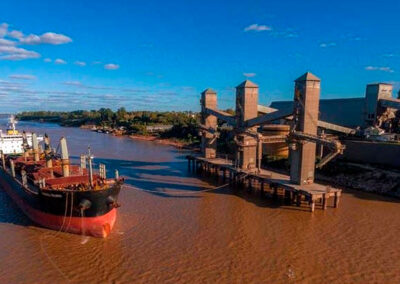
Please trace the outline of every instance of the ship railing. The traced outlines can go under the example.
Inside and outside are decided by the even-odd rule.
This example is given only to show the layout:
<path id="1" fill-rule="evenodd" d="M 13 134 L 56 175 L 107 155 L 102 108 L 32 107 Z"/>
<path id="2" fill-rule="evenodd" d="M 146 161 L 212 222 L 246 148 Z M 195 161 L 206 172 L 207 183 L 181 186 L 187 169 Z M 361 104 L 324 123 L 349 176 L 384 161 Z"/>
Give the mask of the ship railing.
<path id="1" fill-rule="evenodd" d="M 29 185 L 29 181 L 33 182 L 32 183 L 33 185 L 34 181 L 32 179 L 27 176 L 27 184 L 24 184 L 23 182 L 22 175 L 20 174 L 15 174 L 15 176 L 12 175 L 11 169 L 7 168 L 3 168 L 4 172 L 10 176 L 12 178 L 26 191 L 32 194 L 38 195 L 40 193 L 37 191 L 35 191 L 31 189 Z"/>

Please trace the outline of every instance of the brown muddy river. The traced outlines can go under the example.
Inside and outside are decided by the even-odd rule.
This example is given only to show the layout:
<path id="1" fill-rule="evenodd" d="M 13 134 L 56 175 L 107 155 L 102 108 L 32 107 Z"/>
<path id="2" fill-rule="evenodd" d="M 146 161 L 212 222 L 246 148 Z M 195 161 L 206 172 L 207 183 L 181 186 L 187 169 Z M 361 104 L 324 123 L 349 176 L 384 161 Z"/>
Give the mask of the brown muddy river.
<path id="1" fill-rule="evenodd" d="M 338 209 L 318 210 L 313 214 L 296 208 L 283 206 L 250 194 L 234 194 L 228 187 L 201 180 L 188 172 L 185 153 L 168 146 L 116 137 L 73 128 L 63 128 L 56 125 L 20 122 L 19 128 L 32 129 L 40 133 L 49 132 L 54 146 L 63 134 L 68 139 L 70 154 L 76 158 L 90 145 L 96 158 L 95 162 L 104 162 L 110 174 L 116 167 L 126 179 L 126 184 L 121 193 L 118 219 L 113 231 L 107 239 L 99 239 L 57 232 L 34 226 L 0 188 L 0 283 L 250 283 L 400 283 L 400 204 L 396 200 L 353 191 L 345 192 Z"/>

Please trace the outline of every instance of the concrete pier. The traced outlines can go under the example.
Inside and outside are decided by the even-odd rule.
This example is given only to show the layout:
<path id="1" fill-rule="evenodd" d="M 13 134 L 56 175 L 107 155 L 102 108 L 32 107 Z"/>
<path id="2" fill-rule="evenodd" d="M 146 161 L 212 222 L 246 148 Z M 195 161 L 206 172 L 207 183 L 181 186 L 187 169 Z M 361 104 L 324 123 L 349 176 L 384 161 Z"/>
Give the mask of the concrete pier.
<path id="1" fill-rule="evenodd" d="M 260 195 L 265 196 L 267 195 L 276 200 L 280 199 L 284 201 L 286 205 L 302 207 L 307 206 L 310 212 L 314 212 L 316 208 L 325 210 L 329 207 L 334 208 L 338 208 L 340 198 L 341 194 L 341 190 L 329 186 L 313 183 L 300 185 L 290 181 L 290 176 L 280 173 L 268 170 L 261 169 L 260 171 L 252 170 L 244 170 L 239 168 L 235 168 L 233 162 L 225 159 L 215 158 L 208 158 L 192 155 L 187 155 L 188 164 L 188 168 L 196 172 L 200 172 L 205 175 L 214 177 L 217 180 L 221 179 L 228 180 L 231 185 L 236 187 L 241 186 L 252 192 L 259 191 Z"/>

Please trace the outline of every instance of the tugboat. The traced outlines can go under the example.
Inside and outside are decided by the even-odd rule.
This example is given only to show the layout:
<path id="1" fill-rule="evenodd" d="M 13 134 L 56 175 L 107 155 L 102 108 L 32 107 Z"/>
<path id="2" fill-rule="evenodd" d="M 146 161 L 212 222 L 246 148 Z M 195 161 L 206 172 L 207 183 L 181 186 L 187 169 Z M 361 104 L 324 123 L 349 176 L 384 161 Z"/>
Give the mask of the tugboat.
<path id="1" fill-rule="evenodd" d="M 106 169 L 104 164 L 99 164 L 99 173 L 94 173 L 92 163 L 93 157 L 90 152 L 90 147 L 87 155 L 81 155 L 80 165 L 70 165 L 66 138 L 62 137 L 59 146 L 61 150 L 61 155 L 51 148 L 49 136 L 45 135 L 44 140 L 44 151 L 39 146 L 37 136 L 34 132 L 31 136 L 32 143 L 30 148 L 26 135 L 23 135 L 23 153 L 19 155 L 14 153 L 8 154 L 1 152 L 0 179 L 0 187 L 4 189 L 22 210 L 34 223 L 54 230 L 103 238 L 107 237 L 111 231 L 116 221 L 116 208 L 120 206 L 117 201 L 120 190 L 124 180 L 120 178 L 117 169 L 114 178 L 106 178 Z"/>

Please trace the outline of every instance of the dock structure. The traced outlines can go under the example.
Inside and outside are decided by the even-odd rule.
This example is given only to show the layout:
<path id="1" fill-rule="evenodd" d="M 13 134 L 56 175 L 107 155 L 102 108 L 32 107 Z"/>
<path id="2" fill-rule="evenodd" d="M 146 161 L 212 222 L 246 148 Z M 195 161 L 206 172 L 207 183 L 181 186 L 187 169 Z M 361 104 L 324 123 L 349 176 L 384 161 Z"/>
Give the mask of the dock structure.
<path id="1" fill-rule="evenodd" d="M 188 168 L 195 173 L 203 173 L 223 182 L 227 182 L 234 187 L 247 188 L 248 191 L 258 191 L 260 195 L 283 200 L 286 205 L 301 207 L 308 206 L 311 213 L 314 212 L 315 208 L 326 210 L 331 202 L 330 208 L 338 208 L 341 194 L 341 190 L 330 186 L 322 185 L 317 183 L 313 183 L 301 185 L 290 182 L 290 176 L 270 170 L 261 169 L 260 171 L 254 171 L 241 169 L 234 166 L 234 162 L 229 160 L 218 158 L 208 158 L 192 155 L 188 155 Z"/>
<path id="2" fill-rule="evenodd" d="M 202 93 L 200 134 L 202 135 L 201 156 L 187 155 L 189 166 L 192 171 L 213 174 L 218 178 L 229 179 L 230 184 L 244 186 L 251 190 L 258 188 L 263 195 L 268 192 L 275 198 L 279 195 L 283 196 L 287 204 L 300 206 L 305 202 L 310 206 L 310 211 L 314 212 L 316 205 L 321 205 L 322 210 L 328 208 L 328 199 L 333 198 L 333 207 L 337 209 L 342 190 L 314 182 L 315 167 L 320 168 L 338 155 L 343 153 L 344 147 L 338 140 L 327 138 L 318 128 L 327 129 L 338 132 L 349 133 L 348 128 L 326 123 L 319 120 L 320 79 L 308 72 L 295 80 L 294 101 L 294 106 L 292 110 L 284 110 L 264 108 L 258 104 L 258 86 L 254 83 L 247 80 L 236 87 L 236 110 L 234 116 L 217 109 L 217 95 L 215 91 L 207 89 Z M 287 143 L 289 148 L 290 176 L 270 170 L 261 169 L 261 165 L 263 144 L 270 145 L 276 143 Z M 217 158 L 216 141 L 219 137 L 217 120 L 232 126 L 236 148 L 233 161 Z M 263 136 L 262 127 L 272 123 L 277 126 L 277 122 L 291 128 L 287 135 Z M 330 152 L 320 156 L 320 161 L 316 164 L 316 143 Z"/>

